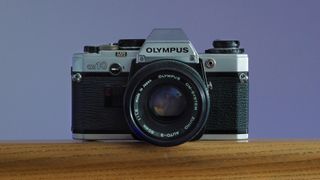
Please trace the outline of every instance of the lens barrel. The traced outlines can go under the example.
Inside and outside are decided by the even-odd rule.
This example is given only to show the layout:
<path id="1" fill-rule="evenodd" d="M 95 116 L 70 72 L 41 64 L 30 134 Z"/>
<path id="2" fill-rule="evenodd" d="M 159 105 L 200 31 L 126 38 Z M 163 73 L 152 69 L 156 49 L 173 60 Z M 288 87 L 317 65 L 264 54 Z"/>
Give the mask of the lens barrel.
<path id="1" fill-rule="evenodd" d="M 164 146 L 171 146 L 178 145 L 191 140 L 200 133 L 206 123 L 207 118 L 209 114 L 210 99 L 205 81 L 195 69 L 184 63 L 173 60 L 158 60 L 144 66 L 135 73 L 130 79 L 124 95 L 124 111 L 127 122 L 133 134 L 137 137 L 155 145 Z"/>

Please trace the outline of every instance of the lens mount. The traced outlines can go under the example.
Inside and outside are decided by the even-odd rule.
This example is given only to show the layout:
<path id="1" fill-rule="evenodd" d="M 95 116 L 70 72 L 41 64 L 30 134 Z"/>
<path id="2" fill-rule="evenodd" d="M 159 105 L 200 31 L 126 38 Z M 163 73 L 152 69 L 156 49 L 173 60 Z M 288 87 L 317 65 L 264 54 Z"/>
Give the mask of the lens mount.
<path id="1" fill-rule="evenodd" d="M 146 65 L 137 71 L 130 80 L 126 89 L 124 97 L 124 111 L 127 122 L 133 134 L 139 138 L 156 145 L 163 146 L 171 146 L 178 145 L 190 140 L 199 134 L 204 127 L 209 113 L 209 96 L 206 84 L 195 69 L 183 63 L 176 60 L 158 60 Z"/>

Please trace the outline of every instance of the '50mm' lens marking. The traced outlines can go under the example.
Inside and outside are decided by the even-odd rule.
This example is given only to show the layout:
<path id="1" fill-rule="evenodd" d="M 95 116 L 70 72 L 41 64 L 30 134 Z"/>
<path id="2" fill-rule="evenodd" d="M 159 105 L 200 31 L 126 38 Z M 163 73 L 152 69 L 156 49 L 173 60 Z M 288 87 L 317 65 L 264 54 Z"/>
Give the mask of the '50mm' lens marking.
<path id="1" fill-rule="evenodd" d="M 138 90 L 134 100 L 134 108 L 133 106 L 134 111 L 134 115 L 136 119 L 136 120 L 140 122 L 143 129 L 150 134 L 160 137 L 173 138 L 180 135 L 183 131 L 179 130 L 173 132 L 163 133 L 156 131 L 152 129 L 143 122 L 142 119 L 139 109 L 139 105 L 141 96 L 141 94 L 146 87 L 152 83 L 152 79 L 148 79 L 150 80 L 145 81 Z M 185 83 L 186 88 L 189 90 L 192 96 L 194 111 L 190 119 L 187 124 L 182 129 L 187 130 L 192 127 L 192 126 L 196 120 L 196 119 L 198 112 L 198 100 L 196 94 L 196 93 L 193 89 L 193 88 L 189 83 Z M 160 79 L 165 78 L 172 79 L 180 81 L 181 79 L 180 77 L 175 75 L 169 74 L 161 74 L 156 78 Z"/>

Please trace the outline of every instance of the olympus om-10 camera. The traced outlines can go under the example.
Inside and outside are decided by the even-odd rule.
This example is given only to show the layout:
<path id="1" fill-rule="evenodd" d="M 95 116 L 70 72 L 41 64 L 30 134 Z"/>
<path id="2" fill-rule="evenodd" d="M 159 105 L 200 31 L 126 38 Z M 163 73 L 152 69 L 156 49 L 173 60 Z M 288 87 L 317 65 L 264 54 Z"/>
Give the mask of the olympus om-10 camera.
<path id="1" fill-rule="evenodd" d="M 154 29 L 147 39 L 121 39 L 117 43 L 98 46 L 84 46 L 84 53 L 78 53 L 74 54 L 71 74 L 72 78 L 72 131 L 74 139 L 91 140 L 122 139 L 134 139 L 143 140 L 155 145 L 164 146 L 178 145 L 188 141 L 203 139 L 208 140 L 235 140 L 248 138 L 248 92 L 249 88 L 248 79 L 248 57 L 243 48 L 239 48 L 240 43 L 236 40 L 217 40 L 213 42 L 213 47 L 199 55 L 185 34 L 181 29 Z"/>

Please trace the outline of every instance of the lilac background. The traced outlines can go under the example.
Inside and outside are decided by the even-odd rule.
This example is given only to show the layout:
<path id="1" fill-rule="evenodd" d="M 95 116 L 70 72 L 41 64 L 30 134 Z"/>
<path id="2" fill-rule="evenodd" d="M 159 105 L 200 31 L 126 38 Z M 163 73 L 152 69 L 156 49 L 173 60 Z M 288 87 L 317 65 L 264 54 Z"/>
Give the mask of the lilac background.
<path id="1" fill-rule="evenodd" d="M 320 46 L 320 1 L 282 0 L 265 1 L 249 0 L 225 0 L 217 1 L 207 0 L 189 1 L 159 0 L 155 1 L 147 0 L 106 1 L 90 0 L 54 0 L 49 1 L 35 0 L 21 1 L 11 0 L 0 0 L 0 139 L 67 139 L 71 138 L 70 125 L 71 110 L 70 91 L 70 69 L 72 53 L 82 51 L 82 46 L 88 44 L 99 44 L 116 41 L 120 38 L 145 38 L 154 27 L 182 27 L 200 53 L 211 46 L 211 40 L 219 38 L 240 39 L 250 58 L 250 138 L 320 138 L 319 96 L 320 88 L 319 71 L 320 61 L 319 56 Z"/>

